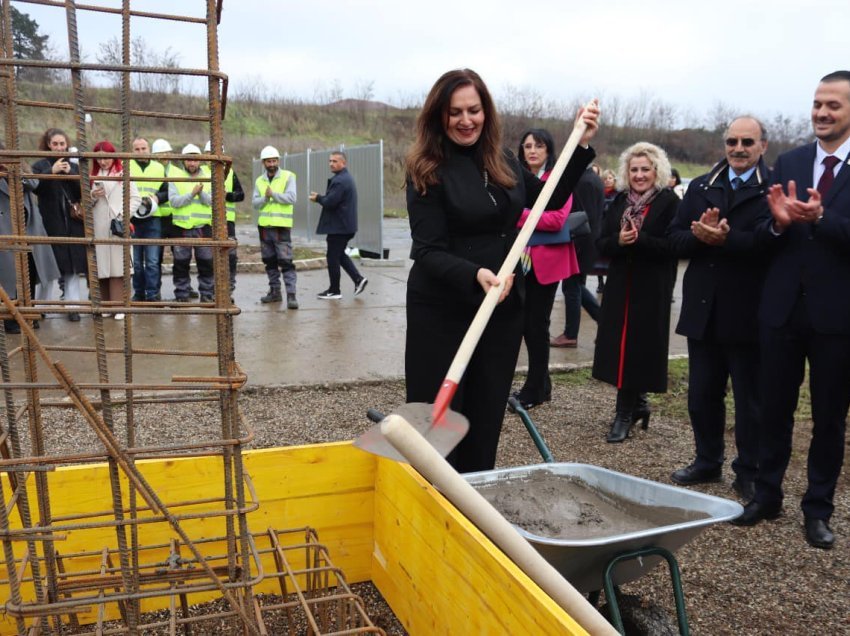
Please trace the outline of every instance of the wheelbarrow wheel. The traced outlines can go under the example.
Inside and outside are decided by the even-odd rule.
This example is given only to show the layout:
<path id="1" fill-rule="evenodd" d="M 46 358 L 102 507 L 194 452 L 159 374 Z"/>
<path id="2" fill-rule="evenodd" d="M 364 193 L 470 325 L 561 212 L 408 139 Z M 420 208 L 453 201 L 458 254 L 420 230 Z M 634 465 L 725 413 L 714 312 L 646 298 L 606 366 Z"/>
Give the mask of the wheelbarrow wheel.
<path id="1" fill-rule="evenodd" d="M 653 603 L 646 601 L 635 595 L 617 594 L 617 602 L 626 636 L 675 636 L 679 633 L 677 621 L 663 608 Z M 606 618 L 610 621 L 610 605 L 606 603 L 600 610 Z"/>

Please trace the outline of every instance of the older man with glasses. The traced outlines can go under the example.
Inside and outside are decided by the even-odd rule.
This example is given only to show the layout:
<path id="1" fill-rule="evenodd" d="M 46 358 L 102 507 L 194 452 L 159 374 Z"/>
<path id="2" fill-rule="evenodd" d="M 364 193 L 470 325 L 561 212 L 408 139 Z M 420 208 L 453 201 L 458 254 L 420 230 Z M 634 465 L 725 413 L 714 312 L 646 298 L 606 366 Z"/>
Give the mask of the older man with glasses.
<path id="1" fill-rule="evenodd" d="M 759 299 L 768 261 L 766 246 L 769 241 L 759 229 L 771 216 L 766 197 L 770 175 L 762 157 L 767 147 L 767 137 L 763 125 L 756 118 L 745 116 L 733 120 L 724 136 L 726 155 L 709 173 L 699 177 L 691 183 L 668 231 L 673 248 L 678 257 L 691 259 L 683 281 L 682 307 L 676 332 L 687 337 L 690 366 L 689 373 L 688 409 L 695 439 L 696 457 L 691 464 L 673 472 L 671 478 L 675 483 L 686 485 L 721 481 L 724 460 L 725 400 L 727 382 L 731 377 L 735 408 L 735 436 L 737 456 L 731 464 L 736 477 L 731 486 L 746 502 L 753 498 L 757 468 L 760 404 L 757 385 L 759 353 L 757 316 Z"/>

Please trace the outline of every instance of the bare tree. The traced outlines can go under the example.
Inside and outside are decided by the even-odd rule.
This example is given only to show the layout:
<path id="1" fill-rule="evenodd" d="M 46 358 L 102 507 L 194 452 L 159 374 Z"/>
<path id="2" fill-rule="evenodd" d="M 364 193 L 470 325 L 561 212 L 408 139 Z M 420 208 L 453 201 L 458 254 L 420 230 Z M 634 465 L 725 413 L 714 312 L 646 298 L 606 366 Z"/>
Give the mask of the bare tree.
<path id="1" fill-rule="evenodd" d="M 130 52 L 130 64 L 136 66 L 143 66 L 168 70 L 175 69 L 180 66 L 180 55 L 170 47 L 161 52 L 150 48 L 142 36 L 131 39 Z M 157 93 L 169 93 L 176 94 L 181 92 L 182 84 L 180 75 L 171 75 L 163 73 L 132 73 L 131 78 L 131 88 L 137 91 Z M 117 36 L 99 44 L 96 60 L 99 64 L 114 65 L 121 65 L 123 61 L 122 45 Z M 107 71 L 106 74 L 117 87 L 121 80 L 121 71 Z"/>
<path id="2" fill-rule="evenodd" d="M 318 81 L 314 87 L 314 102 L 320 104 L 330 104 L 342 100 L 344 95 L 342 85 L 340 80 L 337 78 L 332 81 L 330 86 L 326 87 L 323 81 Z"/>

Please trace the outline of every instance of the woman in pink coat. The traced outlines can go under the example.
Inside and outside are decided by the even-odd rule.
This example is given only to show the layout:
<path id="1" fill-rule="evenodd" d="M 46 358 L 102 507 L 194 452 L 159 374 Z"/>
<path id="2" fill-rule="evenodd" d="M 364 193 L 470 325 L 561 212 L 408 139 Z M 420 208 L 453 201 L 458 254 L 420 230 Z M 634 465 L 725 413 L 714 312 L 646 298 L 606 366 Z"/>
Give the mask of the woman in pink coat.
<path id="1" fill-rule="evenodd" d="M 549 362 L 549 335 L 550 315 L 559 282 L 579 272 L 575 248 L 572 242 L 529 246 L 521 260 L 525 274 L 524 334 L 529 361 L 528 372 L 524 386 L 513 395 L 526 410 L 551 400 L 551 382 L 548 368 Z M 544 129 L 529 129 L 521 138 L 518 156 L 523 165 L 542 180 L 546 180 L 557 159 L 552 135 Z M 561 209 L 544 211 L 536 227 L 536 232 L 559 232 L 565 224 L 572 205 L 571 197 Z M 531 210 L 525 209 L 516 225 L 521 228 Z"/>

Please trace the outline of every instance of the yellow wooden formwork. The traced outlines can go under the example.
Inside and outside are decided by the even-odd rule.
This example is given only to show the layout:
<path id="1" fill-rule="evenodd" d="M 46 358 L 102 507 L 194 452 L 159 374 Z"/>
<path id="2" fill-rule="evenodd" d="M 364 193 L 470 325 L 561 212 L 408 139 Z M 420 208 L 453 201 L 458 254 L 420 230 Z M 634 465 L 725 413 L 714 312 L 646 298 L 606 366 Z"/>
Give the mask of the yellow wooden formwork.
<path id="1" fill-rule="evenodd" d="M 343 571 L 349 583 L 372 580 L 410 634 L 582 634 L 586 633 L 445 499 L 409 467 L 366 454 L 346 442 L 245 452 L 244 459 L 259 506 L 248 515 L 250 532 L 310 526 L 316 529 L 321 543 L 327 546 L 333 563 Z M 216 497 L 222 487 L 222 461 L 217 457 L 140 461 L 139 468 L 166 504 Z M 106 466 L 60 468 L 49 475 L 52 510 L 55 517 L 108 510 L 110 498 Z M 109 527 L 68 532 L 55 548 L 64 555 L 115 547 L 115 531 Z M 223 536 L 223 519 L 186 519 L 180 523 L 195 541 Z M 166 523 L 139 525 L 142 546 L 167 545 L 174 534 Z M 280 592 L 277 581 L 269 577 L 253 586 L 255 592 Z M 15 621 L 7 616 L 0 617 L 0 634 L 16 634 Z M 143 601 L 143 611 L 167 607 L 167 597 Z M 217 542 L 201 544 L 204 555 L 220 555 L 225 547 Z M 96 566 L 96 560 L 81 558 L 66 564 L 66 568 Z M 168 549 L 146 551 L 145 560 L 165 560 Z M 171 510 L 176 513 L 213 509 L 212 503 Z M 214 592 L 191 595 L 192 604 L 219 596 Z M 275 569 L 271 557 L 261 559 L 266 573 Z M 96 611 L 79 617 L 83 622 L 95 619 Z M 0 588 L 4 604 L 9 599 L 8 587 Z M 15 544 L 16 555 L 23 554 L 23 543 Z M 9 487 L 4 477 L 3 489 L 8 499 Z M 116 607 L 110 606 L 109 615 L 117 618 Z M 24 585 L 25 602 L 32 590 Z"/>

